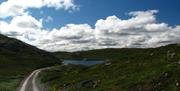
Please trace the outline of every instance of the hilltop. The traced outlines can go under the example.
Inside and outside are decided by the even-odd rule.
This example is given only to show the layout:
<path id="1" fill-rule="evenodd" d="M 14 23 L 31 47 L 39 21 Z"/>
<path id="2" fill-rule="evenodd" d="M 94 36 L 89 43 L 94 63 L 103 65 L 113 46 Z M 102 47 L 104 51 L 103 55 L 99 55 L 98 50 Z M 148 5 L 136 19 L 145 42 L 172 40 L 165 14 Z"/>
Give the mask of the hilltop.
<path id="1" fill-rule="evenodd" d="M 0 35 L 0 91 L 12 91 L 17 87 L 24 77 L 30 73 L 32 71 L 39 68 L 50 66 L 61 63 L 55 56 L 50 53 L 39 49 L 33 46 L 27 44 L 16 39 L 7 37 L 3 35 Z"/>

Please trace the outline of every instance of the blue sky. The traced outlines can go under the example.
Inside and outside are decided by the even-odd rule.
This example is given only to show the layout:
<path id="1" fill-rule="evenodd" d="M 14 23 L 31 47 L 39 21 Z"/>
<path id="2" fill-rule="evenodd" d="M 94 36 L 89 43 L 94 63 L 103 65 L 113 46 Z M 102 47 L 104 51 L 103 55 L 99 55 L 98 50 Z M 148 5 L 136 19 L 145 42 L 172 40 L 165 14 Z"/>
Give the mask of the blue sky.
<path id="1" fill-rule="evenodd" d="M 131 11 L 150 10 L 154 9 L 159 10 L 159 13 L 157 15 L 157 20 L 160 22 L 165 22 L 171 25 L 176 25 L 180 24 L 180 0 L 75 0 L 74 3 L 80 6 L 80 10 L 78 11 L 74 11 L 71 13 L 68 12 L 63 10 L 56 10 L 52 8 L 44 8 L 40 10 L 44 12 L 43 15 L 40 14 L 39 9 L 31 9 L 32 15 L 36 17 L 37 18 L 50 16 L 54 18 L 53 22 L 45 23 L 43 24 L 47 27 L 45 28 L 61 27 L 65 25 L 70 23 L 77 24 L 85 23 L 89 24 L 93 27 L 97 20 L 100 19 L 105 18 L 108 16 L 115 15 L 121 18 L 122 19 L 127 19 L 128 17 L 127 13 Z"/>
<path id="2" fill-rule="evenodd" d="M 180 0 L 17 0 L 0 0 L 0 33 L 7 36 L 11 37 L 16 38 L 27 43 L 48 51 L 76 51 L 97 49 L 108 48 L 144 48 L 157 47 L 176 43 L 180 43 Z"/>
<path id="3" fill-rule="evenodd" d="M 40 9 L 31 9 L 30 7 L 29 11 L 31 12 L 32 16 L 36 17 L 37 19 L 42 18 L 46 18 L 47 16 L 51 16 L 53 19 L 53 21 L 48 23 L 46 22 L 44 22 L 45 29 L 46 28 L 51 28 L 49 29 L 56 27 L 61 27 L 67 24 L 71 23 L 76 24 L 80 24 L 85 23 L 90 24 L 93 28 L 94 26 L 94 25 L 98 19 L 106 18 L 108 16 L 115 15 L 121 18 L 122 19 L 127 19 L 128 17 L 127 13 L 131 12 L 132 11 L 155 10 L 153 9 L 159 10 L 159 13 L 157 15 L 157 20 L 160 22 L 166 22 L 171 25 L 176 25 L 180 24 L 180 0 L 75 0 L 74 3 L 80 6 L 80 8 L 78 11 L 74 11 L 71 13 L 61 9 L 59 10 L 57 10 L 53 8 L 49 8 L 45 7 Z M 7 0 L 0 0 L 0 4 L 1 3 Z M 39 13 L 43 11 L 43 15 Z"/>

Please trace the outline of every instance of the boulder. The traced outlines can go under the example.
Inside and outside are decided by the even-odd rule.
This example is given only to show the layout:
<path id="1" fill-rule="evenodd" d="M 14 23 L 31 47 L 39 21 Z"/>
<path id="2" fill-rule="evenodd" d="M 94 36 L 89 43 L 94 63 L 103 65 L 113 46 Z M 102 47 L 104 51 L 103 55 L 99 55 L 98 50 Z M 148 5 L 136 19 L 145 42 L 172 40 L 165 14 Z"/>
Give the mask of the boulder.
<path id="1" fill-rule="evenodd" d="M 96 88 L 100 82 L 100 80 L 95 81 L 91 80 L 84 80 L 79 83 L 78 84 L 76 87 L 79 88 L 85 87 L 90 88 Z"/>

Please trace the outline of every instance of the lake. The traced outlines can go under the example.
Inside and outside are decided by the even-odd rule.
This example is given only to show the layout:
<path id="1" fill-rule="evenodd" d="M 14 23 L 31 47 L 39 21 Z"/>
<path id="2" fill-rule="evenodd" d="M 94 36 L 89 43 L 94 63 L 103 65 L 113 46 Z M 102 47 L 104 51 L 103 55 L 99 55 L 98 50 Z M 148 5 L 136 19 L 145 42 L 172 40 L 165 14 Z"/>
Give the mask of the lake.
<path id="1" fill-rule="evenodd" d="M 101 64 L 105 62 L 106 61 L 98 60 L 86 60 L 88 61 L 80 60 L 64 60 L 62 63 L 65 65 L 72 64 L 77 65 L 90 66 L 98 64 Z"/>

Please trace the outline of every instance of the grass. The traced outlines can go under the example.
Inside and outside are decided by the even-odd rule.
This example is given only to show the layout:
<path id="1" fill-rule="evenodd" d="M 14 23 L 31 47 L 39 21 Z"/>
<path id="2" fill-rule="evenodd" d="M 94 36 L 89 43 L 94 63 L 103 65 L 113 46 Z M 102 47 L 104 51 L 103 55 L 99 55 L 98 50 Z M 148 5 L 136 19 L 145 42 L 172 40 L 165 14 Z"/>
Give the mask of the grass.
<path id="1" fill-rule="evenodd" d="M 57 64 L 60 64 L 60 61 L 50 53 L 44 51 L 36 48 L 36 47 L 31 46 L 20 41 L 15 39 L 6 37 L 7 36 L 0 35 L 0 91 L 14 91 L 19 86 L 21 81 L 31 72 L 36 69 L 43 67 L 49 66 Z"/>
<path id="2" fill-rule="evenodd" d="M 180 91 L 180 58 L 180 44 L 174 44 L 162 47 L 145 49 L 135 48 L 127 49 L 129 48 L 117 49 L 103 49 L 70 53 L 66 52 L 61 52 L 51 53 L 43 51 L 15 39 L 10 38 L 0 35 L 0 91 L 14 91 L 19 86 L 21 81 L 32 71 L 36 69 L 53 65 L 60 64 L 59 60 L 68 59 L 93 59 L 110 60 L 106 63 L 97 65 L 89 67 L 74 65 L 60 65 L 57 67 L 44 71 L 40 75 L 41 81 L 49 85 L 50 91 L 59 91 L 57 90 L 66 91 Z"/>
<path id="3" fill-rule="evenodd" d="M 180 84 L 180 64 L 177 62 L 180 62 L 180 46 L 176 44 L 165 46 L 164 47 L 145 49 L 106 49 L 96 50 L 81 52 L 70 53 L 66 53 L 67 56 L 63 55 L 64 57 L 61 56 L 63 52 L 54 54 L 61 59 L 81 59 L 85 58 L 90 59 L 100 59 L 109 60 L 110 65 L 102 64 L 97 65 L 90 67 L 86 67 L 74 65 L 62 65 L 53 69 L 47 70 L 40 74 L 42 82 L 48 84 L 50 87 L 50 91 L 59 91 L 57 90 L 66 91 L 180 91 L 180 86 L 176 84 Z M 168 56 L 170 55 L 175 53 L 174 57 Z M 85 81 L 88 83 L 83 83 Z"/>
<path id="4" fill-rule="evenodd" d="M 17 78 L 19 77 L 15 78 L 10 78 L 2 80 L 1 78 L 0 84 L 0 88 L 1 86 L 0 91 L 11 91 L 15 88 L 17 88 L 19 83 L 20 83 L 22 78 Z"/>

